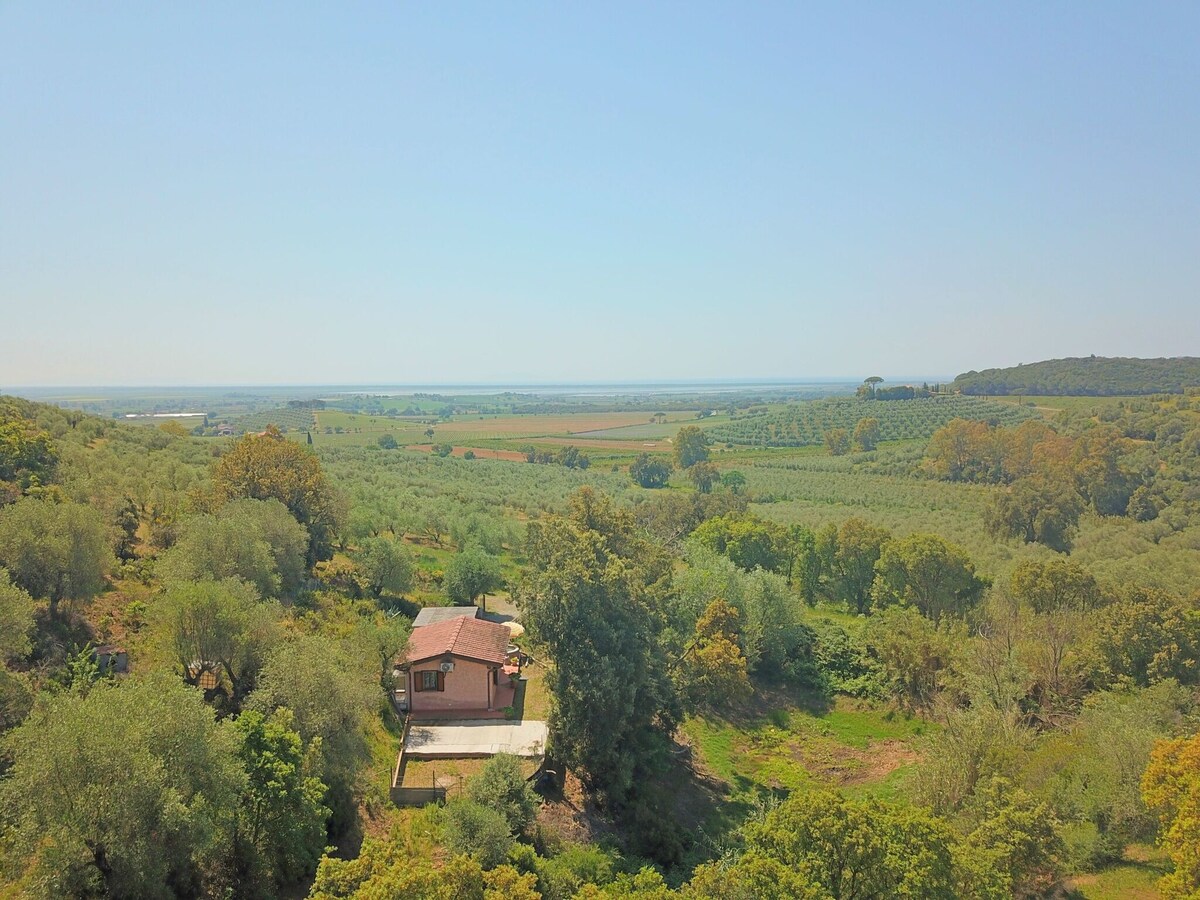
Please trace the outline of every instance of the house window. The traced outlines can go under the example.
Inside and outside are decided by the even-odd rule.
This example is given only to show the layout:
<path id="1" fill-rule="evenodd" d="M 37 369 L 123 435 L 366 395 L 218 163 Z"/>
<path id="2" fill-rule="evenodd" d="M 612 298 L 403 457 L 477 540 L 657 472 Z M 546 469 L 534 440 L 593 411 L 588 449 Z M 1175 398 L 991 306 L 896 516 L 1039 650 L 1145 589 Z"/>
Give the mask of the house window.
<path id="1" fill-rule="evenodd" d="M 421 679 L 420 690 L 425 691 L 444 691 L 444 680 L 442 675 L 439 671 L 428 670 L 419 673 Z"/>

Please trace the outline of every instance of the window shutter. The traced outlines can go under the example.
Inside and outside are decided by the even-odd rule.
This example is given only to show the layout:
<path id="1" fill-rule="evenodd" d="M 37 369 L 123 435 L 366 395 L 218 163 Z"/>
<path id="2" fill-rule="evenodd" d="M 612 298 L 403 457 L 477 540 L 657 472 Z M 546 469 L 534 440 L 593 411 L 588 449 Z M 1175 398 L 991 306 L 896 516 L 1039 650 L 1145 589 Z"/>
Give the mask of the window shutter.
<path id="1" fill-rule="evenodd" d="M 423 683 L 423 679 L 420 672 L 414 673 L 412 680 L 414 692 L 420 692 L 424 690 Z"/>
<path id="2" fill-rule="evenodd" d="M 437 690 L 444 692 L 445 688 L 444 686 L 445 682 L 445 673 L 439 671 L 437 674 Z"/>

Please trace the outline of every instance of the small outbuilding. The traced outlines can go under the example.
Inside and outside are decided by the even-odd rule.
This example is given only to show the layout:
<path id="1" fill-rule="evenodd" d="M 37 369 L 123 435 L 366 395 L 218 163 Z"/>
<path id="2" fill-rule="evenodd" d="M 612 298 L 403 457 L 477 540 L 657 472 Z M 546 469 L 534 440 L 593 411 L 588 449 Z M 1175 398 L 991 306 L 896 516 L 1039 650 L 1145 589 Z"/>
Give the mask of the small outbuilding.
<path id="1" fill-rule="evenodd" d="M 471 618 L 480 618 L 480 608 L 473 606 L 452 606 L 450 607 L 427 607 L 420 610 L 414 619 L 412 625 L 414 629 L 429 625 L 462 617 Z"/>

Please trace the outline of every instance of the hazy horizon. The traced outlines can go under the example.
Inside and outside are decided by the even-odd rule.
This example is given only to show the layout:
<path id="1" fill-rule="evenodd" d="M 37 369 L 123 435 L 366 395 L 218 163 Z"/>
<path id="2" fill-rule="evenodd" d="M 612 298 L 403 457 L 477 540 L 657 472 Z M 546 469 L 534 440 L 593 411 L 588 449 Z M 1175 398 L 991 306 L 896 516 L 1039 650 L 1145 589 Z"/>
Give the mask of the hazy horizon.
<path id="1" fill-rule="evenodd" d="M 595 383 L 738 376 L 787 381 L 796 372 L 958 372 L 1066 356 L 1177 356 L 1200 351 L 1200 173 L 1194 149 L 1200 136 L 1199 6 L 1189 5 L 790 7 L 735 4 L 563 6 L 190 6 L 134 2 L 111 8 L 22 2 L 0 5 L 0 307 L 0 385 Z"/>

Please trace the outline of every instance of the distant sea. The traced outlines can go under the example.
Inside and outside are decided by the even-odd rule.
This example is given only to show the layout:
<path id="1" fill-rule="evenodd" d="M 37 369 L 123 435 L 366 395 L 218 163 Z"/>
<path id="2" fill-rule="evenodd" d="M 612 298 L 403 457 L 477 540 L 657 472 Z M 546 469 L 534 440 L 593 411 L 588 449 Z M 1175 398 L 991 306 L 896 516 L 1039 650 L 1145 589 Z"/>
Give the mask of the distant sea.
<path id="1" fill-rule="evenodd" d="M 359 394 L 386 396 L 419 394 L 464 395 L 524 394 L 613 396 L 635 394 L 709 394 L 824 389 L 860 384 L 862 379 L 851 377 L 809 377 L 792 379 L 715 379 L 593 382 L 563 382 L 340 384 L 185 385 L 33 386 L 10 387 L 8 391 L 31 399 L 145 397 L 215 395 L 232 397 L 249 395 L 331 397 Z M 953 378 L 944 376 L 889 376 L 884 383 L 897 384 L 948 381 Z"/>

